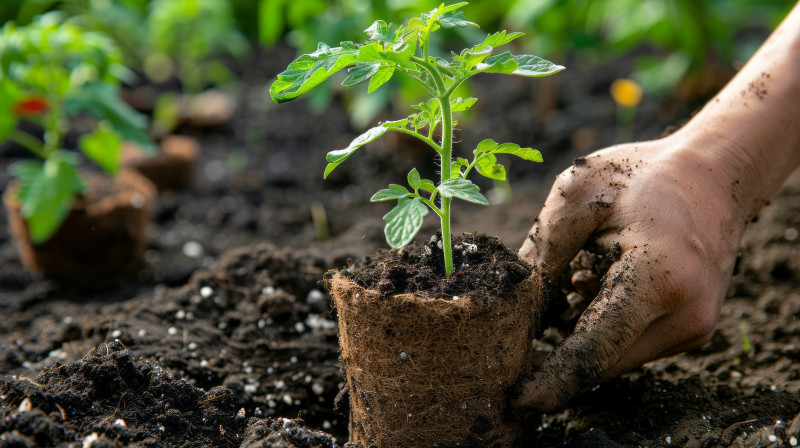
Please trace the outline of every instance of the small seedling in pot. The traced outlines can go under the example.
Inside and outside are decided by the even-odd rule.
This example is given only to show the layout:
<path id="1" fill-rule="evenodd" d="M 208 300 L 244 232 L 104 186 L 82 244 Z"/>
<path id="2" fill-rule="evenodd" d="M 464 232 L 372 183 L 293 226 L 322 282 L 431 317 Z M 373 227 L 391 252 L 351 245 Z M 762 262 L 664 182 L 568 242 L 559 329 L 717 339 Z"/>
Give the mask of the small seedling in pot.
<path id="1" fill-rule="evenodd" d="M 63 149 L 63 137 L 69 128 L 69 117 L 89 116 L 94 129 L 80 137 L 78 144 L 84 154 L 111 175 L 118 171 L 120 149 L 123 140 L 132 140 L 147 148 L 152 148 L 146 129 L 146 119 L 125 105 L 117 96 L 120 79 L 129 72 L 121 63 L 121 55 L 105 35 L 86 31 L 72 24 L 62 22 L 58 13 L 50 13 L 25 26 L 18 27 L 11 22 L 0 29 L 0 141 L 11 140 L 28 149 L 41 160 L 22 160 L 11 165 L 8 170 L 19 181 L 17 196 L 33 242 L 37 244 L 48 240 L 66 218 L 73 200 L 86 187 L 77 173 L 78 159 L 75 154 Z M 37 123 L 43 130 L 42 139 L 18 127 L 21 120 Z"/>
<path id="2" fill-rule="evenodd" d="M 398 248 L 410 243 L 421 227 L 424 217 L 431 210 L 440 217 L 445 267 L 448 276 L 453 270 L 450 230 L 451 201 L 456 198 L 483 205 L 489 205 L 478 186 L 466 178 L 474 171 L 490 179 L 506 180 L 506 169 L 497 162 L 497 154 L 510 154 L 534 162 L 542 162 L 540 151 L 513 143 L 498 143 L 490 139 L 482 140 L 473 152 L 471 160 L 453 156 L 453 113 L 468 110 L 478 99 L 454 97 L 455 90 L 469 78 L 481 73 L 491 73 L 538 77 L 549 76 L 565 68 L 533 55 L 514 55 L 509 52 L 493 54 L 496 48 L 520 37 L 524 34 L 501 31 L 487 36 L 484 41 L 446 59 L 430 55 L 431 34 L 441 28 L 474 27 L 478 25 L 465 19 L 460 9 L 468 3 L 463 2 L 447 6 L 443 4 L 400 27 L 378 20 L 365 30 L 369 37 L 364 43 L 342 42 L 337 48 L 320 43 L 317 52 L 300 56 L 270 86 L 271 99 L 279 103 L 294 99 L 324 81 L 336 72 L 349 67 L 348 74 L 342 85 L 352 86 L 369 81 L 368 91 L 372 92 L 396 75 L 407 77 L 420 85 L 430 95 L 430 99 L 412 107 L 417 112 L 403 119 L 381 123 L 354 139 L 347 148 L 329 152 L 326 157 L 328 164 L 324 173 L 325 178 L 359 148 L 379 138 L 387 132 L 397 132 L 407 134 L 424 142 L 439 155 L 441 172 L 439 182 L 422 178 L 417 169 L 412 169 L 407 176 L 408 187 L 394 183 L 372 195 L 372 202 L 397 200 L 397 205 L 384 216 L 386 238 L 391 247 Z M 437 141 L 434 134 L 441 126 L 441 138 Z"/>

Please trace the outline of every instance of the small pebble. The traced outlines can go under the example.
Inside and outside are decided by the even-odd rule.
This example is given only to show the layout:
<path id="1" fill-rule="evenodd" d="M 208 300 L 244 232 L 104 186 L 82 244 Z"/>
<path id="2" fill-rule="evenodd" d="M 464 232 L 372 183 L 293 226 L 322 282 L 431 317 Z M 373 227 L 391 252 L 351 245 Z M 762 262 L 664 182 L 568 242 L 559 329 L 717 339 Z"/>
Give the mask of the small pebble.
<path id="1" fill-rule="evenodd" d="M 262 289 L 261 293 L 265 295 L 271 295 L 275 294 L 276 290 L 275 287 L 271 286 L 267 286 L 263 288 Z"/>
<path id="2" fill-rule="evenodd" d="M 312 304 L 318 302 L 325 301 L 326 299 L 325 294 L 320 291 L 316 289 L 314 289 L 309 292 L 307 296 L 306 301 L 308 304 Z"/>
<path id="3" fill-rule="evenodd" d="M 169 335 L 177 335 L 178 333 L 178 329 L 175 327 L 169 327 L 167 331 Z"/>
<path id="4" fill-rule="evenodd" d="M 793 241 L 797 239 L 800 235 L 797 229 L 793 228 L 788 228 L 787 230 L 786 228 L 784 235 L 785 239 L 789 241 Z"/>
<path id="5" fill-rule="evenodd" d="M 197 349 L 197 344 L 194 342 L 190 342 L 187 347 L 189 349 L 187 350 L 193 351 Z"/>
<path id="6" fill-rule="evenodd" d="M 114 421 L 113 426 L 115 426 L 123 428 L 127 428 L 127 424 L 126 423 L 123 419 L 119 418 Z"/>
<path id="7" fill-rule="evenodd" d="M 115 330 L 111 333 L 111 337 L 114 338 L 119 338 L 122 334 L 123 333 L 119 330 Z"/>
<path id="8" fill-rule="evenodd" d="M 33 407 L 32 404 L 31 400 L 29 398 L 25 398 L 20 404 L 18 408 L 18 412 L 27 412 L 31 411 Z"/>
<path id="9" fill-rule="evenodd" d="M 671 444 L 672 440 L 670 436 L 667 436 L 665 439 L 665 440 L 667 444 Z"/>
<path id="10" fill-rule="evenodd" d="M 303 323 L 301 322 L 297 322 L 294 324 L 294 328 L 297 333 L 302 333 L 305 331 L 305 327 Z"/>
<path id="11" fill-rule="evenodd" d="M 325 391 L 323 386 L 319 383 L 314 383 L 311 388 L 313 392 L 317 395 L 322 395 L 324 392 Z"/>
<path id="12" fill-rule="evenodd" d="M 193 258 L 198 258 L 202 256 L 204 252 L 204 250 L 201 244 L 195 241 L 189 241 L 182 246 L 182 251 L 186 257 Z"/>
<path id="13" fill-rule="evenodd" d="M 286 394 L 282 397 L 283 402 L 287 404 L 287 405 L 291 405 L 293 404 L 293 400 L 291 396 L 292 395 Z"/>
<path id="14" fill-rule="evenodd" d="M 207 298 L 209 297 L 213 294 L 213 290 L 211 287 L 207 286 L 203 286 L 200 290 L 200 294 L 203 298 Z"/>
<path id="15" fill-rule="evenodd" d="M 296 356 L 292 356 L 290 359 L 290 361 L 292 364 L 296 364 L 298 362 L 298 358 Z"/>
<path id="16" fill-rule="evenodd" d="M 797 440 L 794 436 L 790 438 L 789 443 L 792 447 L 794 447 L 798 445 L 798 441 Z"/>
<path id="17" fill-rule="evenodd" d="M 769 435 L 768 438 L 768 439 L 770 443 L 773 443 L 777 442 L 778 439 L 777 436 L 773 435 Z"/>
<path id="18" fill-rule="evenodd" d="M 175 318 L 179 320 L 181 320 L 185 319 L 186 315 L 186 312 L 183 310 L 178 310 L 175 314 Z"/>
<path id="19" fill-rule="evenodd" d="M 99 436 L 98 433 L 92 433 L 83 440 L 83 443 L 82 448 L 91 448 L 91 447 L 95 441 L 99 440 Z"/>
<path id="20" fill-rule="evenodd" d="M 405 352 L 401 352 L 400 355 L 401 359 L 405 359 L 407 358 L 407 354 Z"/>
<path id="21" fill-rule="evenodd" d="M 145 200 L 144 196 L 138 193 L 136 193 L 131 196 L 130 203 L 132 207 L 138 209 L 142 208 L 145 204 Z"/>
<path id="22" fill-rule="evenodd" d="M 138 334 L 139 337 L 144 337 L 147 333 L 145 329 L 140 329 L 137 334 Z"/>

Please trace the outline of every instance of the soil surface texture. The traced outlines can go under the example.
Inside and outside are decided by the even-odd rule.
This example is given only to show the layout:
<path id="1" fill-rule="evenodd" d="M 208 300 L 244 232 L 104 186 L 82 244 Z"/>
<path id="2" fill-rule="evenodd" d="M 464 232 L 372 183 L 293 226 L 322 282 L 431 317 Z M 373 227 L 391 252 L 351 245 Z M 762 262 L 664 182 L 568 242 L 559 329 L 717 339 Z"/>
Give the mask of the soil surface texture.
<path id="1" fill-rule="evenodd" d="M 185 126 L 177 131 L 202 141 L 196 183 L 183 191 L 161 193 L 156 204 L 144 272 L 101 288 L 81 289 L 28 274 L 22 267 L 0 211 L 0 447 L 342 447 L 348 439 L 347 411 L 334 405 L 344 383 L 340 372 L 336 319 L 323 283 L 324 274 L 385 247 L 382 217 L 389 205 L 367 203 L 370 195 L 390 182 L 402 182 L 413 165 L 427 178 L 436 178 L 432 155 L 401 139 L 384 139 L 369 145 L 323 182 L 324 153 L 344 147 L 363 129 L 352 126 L 342 105 L 348 99 L 339 93 L 323 114 L 314 116 L 305 102 L 269 105 L 263 86 L 294 57 L 294 52 L 280 47 L 238 71 L 244 85 L 235 93 L 240 105 L 231 123 L 211 129 Z M 798 170 L 749 228 L 743 243 L 741 260 L 713 340 L 701 349 L 651 363 L 591 390 L 556 413 L 530 418 L 521 447 L 679 446 L 684 447 L 793 447 L 800 443 L 800 176 Z M 461 120 L 456 153 L 467 154 L 485 137 L 540 148 L 545 164 L 508 163 L 513 198 L 502 185 L 477 180 L 493 205 L 489 208 L 457 203 L 453 217 L 454 233 L 479 232 L 499 236 L 511 249 L 522 243 L 555 176 L 577 158 L 615 142 L 614 106 L 607 91 L 612 80 L 629 74 L 634 59 L 615 60 L 599 67 L 585 67 L 568 58 L 557 82 L 533 88 L 531 80 L 506 77 L 501 83 L 478 77 L 473 87 L 478 98 L 474 117 Z M 668 125 L 681 125 L 707 96 L 689 102 L 673 97 L 659 103 L 646 99 L 637 111 L 635 139 L 657 138 Z M 562 338 L 562 333 L 550 328 L 534 344 L 536 355 L 543 358 Z M 5 147 L 0 152 L 0 186 L 7 186 L 6 165 L 26 155 L 19 148 Z M 439 222 L 428 216 L 417 240 L 418 251 L 430 246 Z M 554 294 L 566 322 L 574 319 L 581 306 Z M 409 111 L 398 105 L 376 119 L 397 119 Z M 550 102 L 537 102 L 538 92 L 548 89 Z"/>

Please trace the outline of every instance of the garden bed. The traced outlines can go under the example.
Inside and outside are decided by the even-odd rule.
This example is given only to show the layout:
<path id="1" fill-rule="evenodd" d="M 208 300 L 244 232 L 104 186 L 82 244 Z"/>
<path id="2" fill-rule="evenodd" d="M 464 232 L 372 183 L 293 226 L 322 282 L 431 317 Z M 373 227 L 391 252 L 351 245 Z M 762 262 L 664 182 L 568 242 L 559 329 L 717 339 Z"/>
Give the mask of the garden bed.
<path id="1" fill-rule="evenodd" d="M 4 227 L 0 232 L 0 418 L 1 447 L 14 437 L 34 447 L 41 436 L 55 445 L 82 442 L 96 433 L 109 439 L 106 446 L 332 446 L 334 439 L 276 418 L 302 418 L 309 428 L 330 434 L 341 447 L 347 438 L 347 409 L 335 406 L 343 382 L 339 367 L 336 318 L 321 280 L 326 271 L 384 246 L 380 206 L 366 204 L 366 199 L 390 178 L 402 180 L 417 158 L 427 160 L 430 154 L 377 141 L 351 162 L 359 168 L 335 173 L 323 184 L 324 152 L 347 146 L 354 134 L 338 101 L 321 118 L 309 117 L 304 103 L 270 106 L 263 86 L 292 56 L 283 50 L 281 56 L 243 72 L 242 106 L 229 126 L 213 130 L 181 129 L 202 139 L 196 186 L 159 197 L 147 255 L 150 268 L 112 288 L 90 291 L 73 289 L 33 277 L 22 269 Z M 524 446 L 668 446 L 732 446 L 742 436 L 742 446 L 790 445 L 789 425 L 800 410 L 800 184 L 797 171 L 748 231 L 741 261 L 713 341 L 702 349 L 656 362 L 593 389 L 560 412 L 530 420 Z M 476 108 L 487 120 L 461 135 L 460 151 L 468 152 L 482 135 L 529 144 L 543 151 L 544 165 L 510 165 L 514 203 L 491 207 L 476 217 L 467 212 L 455 215 L 455 233 L 478 231 L 500 236 L 510 247 L 521 244 L 555 175 L 576 157 L 613 142 L 613 107 L 604 89 L 626 63 L 585 72 L 566 61 L 556 109 L 534 110 L 534 93 L 524 80 L 504 79 L 503 83 L 476 82 L 492 100 Z M 667 124 L 680 124 L 694 106 L 678 104 L 674 110 L 645 103 L 639 110 L 638 138 L 655 138 Z M 331 239 L 321 243 L 310 209 L 324 210 Z M 559 340 L 552 331 L 536 344 L 540 356 Z M 428 220 L 420 235 L 433 235 L 435 222 Z"/>

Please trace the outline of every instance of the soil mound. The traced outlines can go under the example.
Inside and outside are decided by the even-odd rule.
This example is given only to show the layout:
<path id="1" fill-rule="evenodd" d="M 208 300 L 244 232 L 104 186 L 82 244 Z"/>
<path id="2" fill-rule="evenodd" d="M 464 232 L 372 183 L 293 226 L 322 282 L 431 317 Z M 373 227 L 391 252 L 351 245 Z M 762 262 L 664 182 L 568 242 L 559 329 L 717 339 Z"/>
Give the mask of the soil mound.
<path id="1" fill-rule="evenodd" d="M 82 359 L 65 365 L 58 364 L 42 373 L 34 380 L 24 377 L 11 376 L 0 379 L 0 417 L 0 433 L 7 434 L 3 446 L 59 446 L 63 443 L 82 440 L 83 446 L 102 447 L 135 446 L 158 447 L 190 447 L 287 446 L 328 448 L 336 446 L 331 436 L 307 430 L 300 422 L 287 419 L 246 419 L 244 408 L 237 409 L 233 391 L 223 387 L 216 387 L 207 391 L 192 386 L 183 378 L 178 379 L 154 363 L 139 361 L 118 341 L 96 347 Z"/>
<path id="2" fill-rule="evenodd" d="M 497 238 L 475 233 L 463 235 L 455 238 L 452 245 L 454 270 L 450 276 L 445 275 L 441 234 L 437 233 L 425 244 L 390 250 L 381 250 L 375 257 L 366 257 L 342 272 L 347 275 L 360 286 L 366 289 L 377 291 L 385 296 L 397 294 L 414 293 L 434 298 L 468 295 L 473 299 L 481 299 L 491 297 L 510 297 L 519 283 L 531 276 L 534 268 L 519 259 L 516 252 L 508 248 Z"/>

